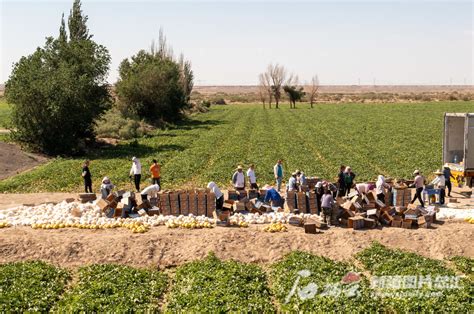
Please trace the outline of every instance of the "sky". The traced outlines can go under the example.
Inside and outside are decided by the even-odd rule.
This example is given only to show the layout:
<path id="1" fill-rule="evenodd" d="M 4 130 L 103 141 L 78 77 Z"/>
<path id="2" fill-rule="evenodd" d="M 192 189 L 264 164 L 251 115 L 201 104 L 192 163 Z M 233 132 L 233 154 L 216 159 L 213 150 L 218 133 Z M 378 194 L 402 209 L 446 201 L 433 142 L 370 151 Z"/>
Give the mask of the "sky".
<path id="1" fill-rule="evenodd" d="M 383 85 L 424 84 L 428 85 L 473 84 L 474 44 L 474 29 L 473 25 L 474 7 L 472 1 L 383 1 L 221 1 L 159 1 L 83 0 L 82 10 L 89 18 L 88 25 L 94 40 L 108 48 L 112 58 L 108 82 L 117 82 L 119 62 L 143 49 L 148 49 L 153 39 L 157 40 L 160 27 L 162 27 L 169 43 L 177 54 L 181 53 L 192 62 L 196 85 L 253 85 L 258 83 L 258 75 L 271 63 L 278 63 L 299 76 L 301 82 L 308 81 L 317 74 L 322 85 Z M 0 82 L 5 82 L 11 73 L 12 65 L 23 56 L 33 53 L 36 47 L 44 45 L 46 36 L 57 36 L 62 12 L 67 17 L 74 0 L 36 1 L 0 0 L 0 43 L 1 61 Z"/>

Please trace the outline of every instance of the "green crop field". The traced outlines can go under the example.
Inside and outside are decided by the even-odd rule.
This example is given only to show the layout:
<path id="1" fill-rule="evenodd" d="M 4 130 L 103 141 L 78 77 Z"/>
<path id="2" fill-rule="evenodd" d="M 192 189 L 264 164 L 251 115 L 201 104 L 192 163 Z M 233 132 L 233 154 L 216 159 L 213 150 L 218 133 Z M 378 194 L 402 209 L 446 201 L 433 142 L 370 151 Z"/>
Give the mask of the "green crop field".
<path id="1" fill-rule="evenodd" d="M 0 128 L 6 128 L 10 120 L 10 115 L 11 109 L 4 98 L 2 97 L 0 97 Z"/>
<path id="2" fill-rule="evenodd" d="M 415 254 L 387 248 L 378 243 L 374 243 L 347 262 L 336 262 L 329 259 L 304 252 L 291 252 L 280 260 L 270 265 L 247 264 L 236 261 L 221 261 L 211 253 L 205 259 L 191 262 L 162 272 L 155 269 L 137 269 L 123 265 L 90 265 L 74 269 L 63 269 L 38 261 L 19 262 L 0 265 L 0 312 L 118 312 L 213 313 L 219 312 L 244 313 L 300 313 L 304 312 L 373 313 L 378 312 L 397 313 L 432 312 L 472 313 L 472 278 L 469 271 L 443 260 L 428 259 Z M 473 260 L 465 257 L 454 257 L 464 263 L 472 265 Z"/>
<path id="3" fill-rule="evenodd" d="M 187 187 L 202 187 L 210 181 L 215 181 L 223 187 L 229 186 L 232 172 L 239 163 L 245 166 L 253 162 L 255 166 L 259 184 L 272 183 L 272 168 L 278 158 L 283 158 L 287 179 L 290 172 L 300 168 L 309 176 L 319 176 L 333 181 L 341 164 L 350 165 L 356 174 L 358 181 L 374 180 L 378 174 L 400 178 L 409 178 L 414 169 L 420 169 L 426 176 L 441 166 L 442 133 L 444 112 L 474 112 L 474 102 L 438 102 L 415 104 L 323 104 L 311 109 L 306 105 L 300 104 L 297 109 L 289 109 L 286 104 L 279 109 L 263 110 L 260 104 L 213 106 L 210 112 L 191 117 L 188 121 L 170 129 L 156 131 L 151 136 L 133 141 L 125 141 L 116 146 L 92 150 L 87 156 L 76 158 L 58 158 L 31 171 L 0 181 L 0 192 L 82 191 L 82 181 L 80 176 L 82 160 L 86 157 L 92 160 L 90 167 L 96 191 L 102 177 L 107 175 L 121 188 L 132 188 L 128 176 L 132 155 L 140 158 L 146 174 L 152 159 L 156 158 L 162 165 L 162 183 L 164 188 Z"/>

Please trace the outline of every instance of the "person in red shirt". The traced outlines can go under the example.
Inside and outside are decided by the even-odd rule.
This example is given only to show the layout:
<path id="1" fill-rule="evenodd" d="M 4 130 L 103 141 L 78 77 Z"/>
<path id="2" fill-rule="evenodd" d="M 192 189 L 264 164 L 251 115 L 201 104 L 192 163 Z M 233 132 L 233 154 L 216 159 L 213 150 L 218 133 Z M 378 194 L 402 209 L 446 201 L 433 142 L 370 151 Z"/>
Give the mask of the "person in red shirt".
<path id="1" fill-rule="evenodd" d="M 153 163 L 150 168 L 150 171 L 152 180 L 152 184 L 157 184 L 161 187 L 160 177 L 161 167 L 157 162 L 157 160 L 155 159 L 153 159 Z"/>

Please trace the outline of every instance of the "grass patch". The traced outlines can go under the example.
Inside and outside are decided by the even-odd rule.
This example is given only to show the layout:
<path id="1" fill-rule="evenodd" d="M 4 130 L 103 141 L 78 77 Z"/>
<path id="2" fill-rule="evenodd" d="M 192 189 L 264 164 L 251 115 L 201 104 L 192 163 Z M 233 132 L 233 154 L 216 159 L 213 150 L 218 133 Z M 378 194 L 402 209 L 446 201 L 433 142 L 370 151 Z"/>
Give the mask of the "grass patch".
<path id="1" fill-rule="evenodd" d="M 254 265 L 241 263 L 233 261 L 222 261 L 218 259 L 211 253 L 208 257 L 203 260 L 189 263 L 178 268 L 166 312 L 203 313 L 246 312 L 261 313 L 274 312 L 265 274 L 260 268 Z"/>
<path id="2" fill-rule="evenodd" d="M 460 256 L 456 256 L 450 259 L 454 264 L 457 270 L 467 275 L 474 275 L 474 259 L 466 257 Z"/>
<path id="3" fill-rule="evenodd" d="M 11 116 L 11 109 L 10 105 L 6 102 L 5 98 L 1 97 L 0 98 L 0 128 L 6 128 L 9 126 L 11 119 L 10 114 Z"/>
<path id="4" fill-rule="evenodd" d="M 79 282 L 64 297 L 58 304 L 56 309 L 62 312 L 114 312 L 147 311 L 157 311 L 159 307 L 158 301 L 166 287 L 167 281 L 166 276 L 159 272 L 150 270 L 140 269 L 119 265 L 105 264 L 103 265 L 95 265 L 83 267 L 79 269 Z"/>
<path id="5" fill-rule="evenodd" d="M 358 283 L 343 284 L 341 281 L 348 272 L 357 270 L 354 266 L 347 263 L 333 261 L 329 259 L 303 252 L 296 251 L 287 255 L 280 261 L 271 266 L 271 275 L 272 289 L 280 305 L 282 311 L 295 312 L 372 312 L 376 310 L 376 302 L 369 297 L 368 282 L 363 276 Z M 294 287 L 296 281 L 298 281 L 297 287 L 293 295 L 291 292 Z"/>
<path id="6" fill-rule="evenodd" d="M 46 312 L 50 310 L 58 299 L 64 290 L 67 282 L 70 277 L 66 271 L 40 261 L 34 261 L 30 262 L 23 262 L 11 263 L 0 265 L 0 313 L 19 312 Z"/>

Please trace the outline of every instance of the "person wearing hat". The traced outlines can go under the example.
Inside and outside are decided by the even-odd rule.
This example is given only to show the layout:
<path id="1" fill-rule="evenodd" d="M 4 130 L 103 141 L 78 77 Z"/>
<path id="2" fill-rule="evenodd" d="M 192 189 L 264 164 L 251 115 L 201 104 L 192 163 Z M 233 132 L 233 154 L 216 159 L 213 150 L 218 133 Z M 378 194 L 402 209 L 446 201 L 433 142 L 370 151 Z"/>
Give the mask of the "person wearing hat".
<path id="1" fill-rule="evenodd" d="M 107 198 L 107 197 L 115 186 L 111 183 L 111 181 L 108 177 L 104 177 L 102 180 L 101 185 L 101 194 L 103 199 Z"/>
<path id="2" fill-rule="evenodd" d="M 438 169 L 434 174 L 438 176 L 433 180 L 432 179 L 431 184 L 433 184 L 435 188 L 437 188 L 440 190 L 439 195 L 439 202 L 442 206 L 445 202 L 445 181 L 444 172 Z"/>
<path id="3" fill-rule="evenodd" d="M 415 176 L 414 183 L 410 186 L 416 188 L 415 196 L 413 198 L 411 202 L 412 205 L 415 201 L 417 198 L 420 202 L 422 207 L 424 207 L 424 203 L 422 198 L 422 194 L 424 186 L 424 180 L 422 176 L 421 177 L 420 172 L 419 170 L 415 170 L 413 174 Z"/>
<path id="4" fill-rule="evenodd" d="M 343 197 L 345 193 L 346 189 L 345 180 L 345 174 L 344 176 L 345 168 L 347 168 L 343 165 L 340 166 L 340 171 L 337 178 L 337 183 L 338 189 L 336 197 Z"/>
<path id="5" fill-rule="evenodd" d="M 288 182 L 287 191 L 298 191 L 297 176 L 297 172 L 293 172 Z"/>
<path id="6" fill-rule="evenodd" d="M 207 186 L 207 188 L 211 190 L 212 193 L 214 193 L 216 200 L 216 210 L 218 211 L 222 211 L 223 209 L 224 200 L 224 196 L 223 194 L 215 182 L 209 182 Z"/>
<path id="7" fill-rule="evenodd" d="M 385 182 L 385 178 L 383 175 L 379 175 L 377 180 L 376 183 L 376 191 L 377 199 L 384 203 L 385 205 L 385 189 L 391 189 L 391 186 Z"/>
<path id="8" fill-rule="evenodd" d="M 273 171 L 274 169 L 274 174 L 277 186 L 278 192 L 280 191 L 283 177 L 284 173 L 282 163 L 282 159 L 279 159 L 275 165 Z"/>
<path id="9" fill-rule="evenodd" d="M 239 165 L 234 173 L 232 177 L 232 182 L 236 190 L 244 190 L 245 188 L 245 177 L 243 171 L 243 169 L 241 165 Z"/>
<path id="10" fill-rule="evenodd" d="M 451 173 L 451 169 L 448 167 L 450 166 L 445 165 L 443 171 L 444 176 L 445 180 L 446 187 L 448 190 L 448 197 L 451 197 L 451 193 L 452 187 L 451 178 L 455 179 L 455 178 Z"/>
<path id="11" fill-rule="evenodd" d="M 247 176 L 250 184 L 250 188 L 253 189 L 258 189 L 258 186 L 256 180 L 255 168 L 254 164 L 251 164 L 249 167 L 248 171 L 247 169 Z"/>
<path id="12" fill-rule="evenodd" d="M 302 186 L 306 186 L 307 184 L 307 180 L 305 175 L 303 171 L 298 170 L 296 171 L 297 175 L 297 182 L 300 187 Z"/>
<path id="13" fill-rule="evenodd" d="M 352 171 L 351 167 L 347 166 L 344 173 L 345 191 L 344 195 L 346 196 L 351 193 L 350 192 L 354 184 L 354 179 L 356 176 L 356 174 L 352 172 Z"/>
<path id="14" fill-rule="evenodd" d="M 141 164 L 138 158 L 137 157 L 133 157 L 132 160 L 132 166 L 130 172 L 130 176 L 129 176 L 131 179 L 133 174 L 133 177 L 136 190 L 136 192 L 139 192 L 140 191 L 141 171 Z"/>
<path id="15" fill-rule="evenodd" d="M 324 182 L 320 181 L 316 183 L 315 188 L 316 200 L 317 210 L 317 214 L 320 215 L 322 210 L 321 205 L 321 200 L 325 190 L 324 191 L 323 183 Z"/>
<path id="16" fill-rule="evenodd" d="M 141 195 L 141 197 L 143 201 L 148 200 L 148 196 L 150 195 L 153 197 L 157 197 L 157 195 L 160 190 L 160 186 L 157 184 L 153 184 L 149 186 L 142 190 Z"/>

